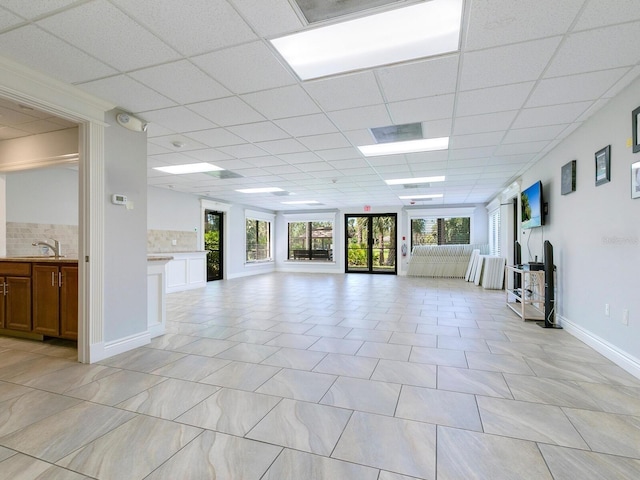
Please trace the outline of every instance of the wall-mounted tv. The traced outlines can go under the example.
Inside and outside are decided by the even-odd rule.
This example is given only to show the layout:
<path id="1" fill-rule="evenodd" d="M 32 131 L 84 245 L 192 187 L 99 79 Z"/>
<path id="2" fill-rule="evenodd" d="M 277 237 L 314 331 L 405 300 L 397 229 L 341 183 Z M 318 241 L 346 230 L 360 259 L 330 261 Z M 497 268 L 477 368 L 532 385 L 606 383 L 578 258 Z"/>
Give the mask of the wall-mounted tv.
<path id="1" fill-rule="evenodd" d="M 521 193 L 521 227 L 525 229 L 537 227 L 544 225 L 544 207 L 542 187 L 542 183 L 538 181 L 523 191 Z"/>

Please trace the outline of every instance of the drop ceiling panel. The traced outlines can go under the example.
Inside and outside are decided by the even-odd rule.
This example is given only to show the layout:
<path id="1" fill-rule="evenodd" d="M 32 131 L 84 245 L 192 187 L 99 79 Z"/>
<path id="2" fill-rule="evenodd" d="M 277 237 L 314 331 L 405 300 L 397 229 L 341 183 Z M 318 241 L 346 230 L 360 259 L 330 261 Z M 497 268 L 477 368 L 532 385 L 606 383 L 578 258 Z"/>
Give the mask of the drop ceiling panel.
<path id="1" fill-rule="evenodd" d="M 519 114 L 513 125 L 513 128 L 523 128 L 572 123 L 584 112 L 588 109 L 592 102 L 580 102 L 571 104 L 542 107 L 524 109 Z"/>
<path id="2" fill-rule="evenodd" d="M 330 121 L 326 115 L 322 114 L 314 114 L 281 119 L 273 121 L 280 127 L 291 135 L 295 137 L 319 134 L 334 133 L 338 130 L 334 124 Z"/>
<path id="3" fill-rule="evenodd" d="M 448 118 L 452 117 L 454 101 L 454 95 L 443 95 L 434 97 L 428 97 L 406 101 L 390 103 L 388 105 L 391 116 L 395 124 L 401 124 Z"/>
<path id="4" fill-rule="evenodd" d="M 341 161 L 350 165 L 353 163 L 361 164 L 363 167 L 367 165 L 365 160 L 361 159 L 361 155 L 357 149 L 352 147 L 347 147 L 343 148 L 340 148 L 324 150 L 317 150 L 315 153 L 321 158 L 328 161 Z"/>
<path id="5" fill-rule="evenodd" d="M 160 124 L 160 125 L 175 131 L 189 132 L 199 130 L 211 129 L 217 125 L 183 106 L 178 106 L 157 110 L 144 112 L 144 117 L 147 121 Z"/>
<path id="6" fill-rule="evenodd" d="M 630 48 L 631 45 L 635 45 L 640 34 L 640 22 L 633 23 L 575 33 L 570 35 L 563 43 L 557 54 L 546 73 L 547 77 L 559 76 L 627 66 L 635 66 L 640 60 L 640 51 L 636 48 Z"/>
<path id="7" fill-rule="evenodd" d="M 465 135 L 459 135 L 450 140 L 450 149 L 454 149 L 478 147 L 491 146 L 500 143 L 505 134 L 504 130 L 495 132 Z"/>
<path id="8" fill-rule="evenodd" d="M 214 128 L 216 129 L 211 129 L 193 132 L 189 132 L 186 136 L 204 144 L 210 147 L 218 147 L 246 143 L 246 141 L 224 128 Z"/>
<path id="9" fill-rule="evenodd" d="M 465 116 L 460 116 L 456 117 L 453 129 L 455 135 L 461 135 L 504 130 L 510 127 L 518 112 L 517 110 L 479 115 Z"/>
<path id="10" fill-rule="evenodd" d="M 102 99 L 109 99 L 123 109 L 132 112 L 138 112 L 159 109 L 176 105 L 175 102 L 165 97 L 125 75 L 118 75 L 116 76 L 84 83 L 77 85 L 82 89 Z"/>
<path id="11" fill-rule="evenodd" d="M 535 80 L 541 75 L 552 57 L 560 42 L 561 37 L 556 37 L 466 53 L 463 58 L 460 90 L 470 90 Z"/>
<path id="12" fill-rule="evenodd" d="M 250 142 L 258 142 L 281 139 L 289 137 L 288 134 L 271 122 L 266 121 L 264 122 L 253 123 L 228 127 L 228 130 L 232 133 Z"/>
<path id="13" fill-rule="evenodd" d="M 379 68 L 376 73 L 382 88 L 386 101 L 394 102 L 416 98 L 453 93 L 456 88 L 459 54 L 432 59 L 386 68 Z"/>
<path id="14" fill-rule="evenodd" d="M 182 152 L 187 152 L 193 150 L 207 149 L 207 145 L 200 143 L 182 135 L 172 134 L 172 135 L 157 137 L 149 139 L 148 143 L 158 145 L 168 149 L 171 151 Z M 178 147 L 174 145 L 174 141 L 184 146 Z"/>
<path id="15" fill-rule="evenodd" d="M 133 2 L 126 0 L 111 0 L 139 22 L 147 27 L 179 52 L 185 55 L 194 55 L 235 44 L 249 41 L 257 37 L 226 0 L 190 0 L 186 2 L 177 2 L 173 0 L 137 0 Z M 220 22 L 220 18 L 224 18 L 224 22 Z"/>
<path id="16" fill-rule="evenodd" d="M 350 145 L 346 138 L 340 133 L 319 135 L 297 138 L 301 143 L 311 150 L 322 150 L 347 147 Z"/>
<path id="17" fill-rule="evenodd" d="M 546 140 L 550 141 L 557 137 L 569 124 L 561 124 L 559 125 L 554 125 L 510 130 L 502 141 L 503 144 L 517 143 Z"/>
<path id="18" fill-rule="evenodd" d="M 340 110 L 348 108 L 359 107 L 384 103 L 383 99 L 375 77 L 372 71 L 339 76 L 305 83 L 304 87 L 313 98 L 325 111 Z"/>
<path id="19" fill-rule="evenodd" d="M 0 6 L 0 30 L 4 30 L 10 27 L 18 25 L 24 23 L 24 19 L 21 18 L 7 10 L 6 10 Z"/>
<path id="20" fill-rule="evenodd" d="M 245 123 L 252 123 L 264 120 L 263 116 L 257 112 L 238 97 L 229 97 L 220 99 L 188 105 L 188 108 L 217 124 L 223 126 L 239 125 Z"/>
<path id="21" fill-rule="evenodd" d="M 612 24 L 623 23 L 631 21 L 640 20 L 640 11 L 636 0 L 616 0 L 614 9 L 609 1 L 596 1 L 586 2 L 586 5 L 579 18 L 574 28 L 575 31 L 587 29 L 597 28 L 605 24 Z"/>
<path id="22" fill-rule="evenodd" d="M 541 0 L 515 3 L 511 0 L 474 0 L 471 4 L 471 10 L 465 46 L 468 50 L 472 50 L 519 42 L 562 34 L 567 30 L 575 19 L 585 0 Z"/>
<path id="23" fill-rule="evenodd" d="M 234 4 L 243 17 L 249 22 L 260 35 L 268 37 L 295 31 L 304 27 L 303 23 L 288 2 L 283 2 L 279 0 L 261 0 L 257 2 L 254 0 L 231 0 L 230 3 Z"/>
<path id="24" fill-rule="evenodd" d="M 179 54 L 155 36 L 105 0 L 97 0 L 37 21 L 38 25 L 74 45 L 78 45 L 85 51 L 121 71 L 131 70 L 178 59 Z"/>
<path id="25" fill-rule="evenodd" d="M 475 115 L 504 111 L 515 110 L 521 108 L 535 84 L 532 81 L 523 83 L 463 92 L 459 93 L 456 114 L 460 116 Z"/>
<path id="26" fill-rule="evenodd" d="M 130 76 L 163 95 L 181 104 L 199 102 L 229 96 L 230 92 L 191 63 L 185 60 L 171 63 L 132 72 Z"/>
<path id="27" fill-rule="evenodd" d="M 542 80 L 536 87 L 525 106 L 530 107 L 546 106 L 550 105 L 583 101 L 588 100 L 596 100 L 607 92 L 617 81 L 621 79 L 628 70 L 627 68 L 623 68 L 561 77 Z"/>
<path id="28" fill-rule="evenodd" d="M 328 116 L 339 129 L 344 130 L 352 130 L 369 128 L 387 126 L 392 124 L 391 118 L 385 106 L 381 104 L 372 106 L 356 108 L 331 112 L 327 114 Z"/>
<path id="29" fill-rule="evenodd" d="M 37 70 L 48 72 L 52 76 L 63 81 L 71 83 L 77 83 L 117 73 L 114 69 L 50 34 L 32 25 L 28 25 L 0 35 L 0 54 L 12 58 Z"/>
<path id="30" fill-rule="evenodd" d="M 279 158 L 272 156 L 264 156 L 262 157 L 248 158 L 243 161 L 246 163 L 260 168 L 274 166 L 283 165 L 286 163 Z"/>
<path id="31" fill-rule="evenodd" d="M 507 144 L 498 146 L 494 154 L 494 155 L 498 156 L 503 155 L 512 155 L 534 153 L 538 153 L 550 142 L 546 141 L 539 141 L 537 142 L 520 143 L 512 144 Z"/>
<path id="32" fill-rule="evenodd" d="M 282 64 L 265 44 L 261 42 L 253 42 L 248 44 L 236 46 L 193 58 L 193 62 L 222 84 L 227 86 L 235 93 L 246 93 L 295 84 L 295 78 Z"/>
<path id="33" fill-rule="evenodd" d="M 265 91 L 242 95 L 243 100 L 245 101 L 255 109 L 269 119 L 279 119 L 289 117 L 318 113 L 320 110 L 305 91 L 298 85 L 282 87 Z"/>
<path id="34" fill-rule="evenodd" d="M 268 152 L 274 155 L 292 153 L 302 152 L 307 151 L 307 148 L 294 139 L 286 138 L 287 139 L 275 140 L 271 141 L 259 142 L 256 145 Z"/>
<path id="35" fill-rule="evenodd" d="M 242 159 L 243 158 L 247 158 L 263 156 L 268 153 L 256 146 L 251 144 L 244 144 L 240 145 L 237 145 L 221 147 L 217 149 L 233 157 Z"/>
<path id="36" fill-rule="evenodd" d="M 319 158 L 315 153 L 307 151 L 307 152 L 294 153 L 290 154 L 282 154 L 278 157 L 290 164 L 295 165 L 317 162 Z"/>

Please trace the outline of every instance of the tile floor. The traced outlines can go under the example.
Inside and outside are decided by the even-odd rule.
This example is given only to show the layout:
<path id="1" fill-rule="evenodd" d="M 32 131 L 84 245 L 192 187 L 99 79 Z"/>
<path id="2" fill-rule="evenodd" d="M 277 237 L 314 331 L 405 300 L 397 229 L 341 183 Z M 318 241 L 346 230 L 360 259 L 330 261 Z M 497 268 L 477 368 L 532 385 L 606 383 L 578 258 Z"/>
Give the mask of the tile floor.
<path id="1" fill-rule="evenodd" d="M 564 331 L 545 330 L 518 318 L 504 306 L 504 292 L 488 291 L 462 281 L 367 275 L 272 274 L 212 283 L 204 289 L 168 295 L 168 333 L 146 346 L 90 366 L 74 363 L 75 350 L 63 342 L 33 342 L 0 337 L 0 479 L 22 480 L 43 479 L 70 480 L 91 478 L 124 480 L 197 479 L 299 480 L 522 479 L 640 479 L 640 382 Z"/>

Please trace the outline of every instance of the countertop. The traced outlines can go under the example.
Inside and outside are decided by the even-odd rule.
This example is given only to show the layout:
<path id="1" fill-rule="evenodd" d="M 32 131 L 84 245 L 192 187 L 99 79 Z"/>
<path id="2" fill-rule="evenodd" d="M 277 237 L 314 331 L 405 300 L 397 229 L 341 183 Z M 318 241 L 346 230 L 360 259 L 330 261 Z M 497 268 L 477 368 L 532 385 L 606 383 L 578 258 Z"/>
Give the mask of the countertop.
<path id="1" fill-rule="evenodd" d="M 9 262 L 32 263 L 61 263 L 78 264 L 78 257 L 71 257 L 63 256 L 59 257 L 51 256 L 16 256 L 14 257 L 0 257 L 0 262 Z"/>

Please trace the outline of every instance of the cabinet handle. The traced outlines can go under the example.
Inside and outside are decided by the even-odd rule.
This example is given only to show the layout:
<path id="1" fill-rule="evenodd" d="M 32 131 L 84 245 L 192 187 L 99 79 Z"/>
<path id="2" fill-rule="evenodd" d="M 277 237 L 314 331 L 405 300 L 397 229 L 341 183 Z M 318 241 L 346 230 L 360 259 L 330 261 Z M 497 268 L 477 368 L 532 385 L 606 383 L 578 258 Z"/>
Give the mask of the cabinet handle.
<path id="1" fill-rule="evenodd" d="M 55 274 L 53 271 L 51 274 L 51 286 L 54 287 L 55 287 Z"/>
<path id="2" fill-rule="evenodd" d="M 58 279 L 59 287 L 62 287 L 62 273 L 60 272 L 58 272 Z"/>
<path id="3" fill-rule="evenodd" d="M 4 294 L 5 296 L 8 295 L 9 290 L 8 288 L 8 284 L 6 283 L 2 284 L 4 285 Z"/>

